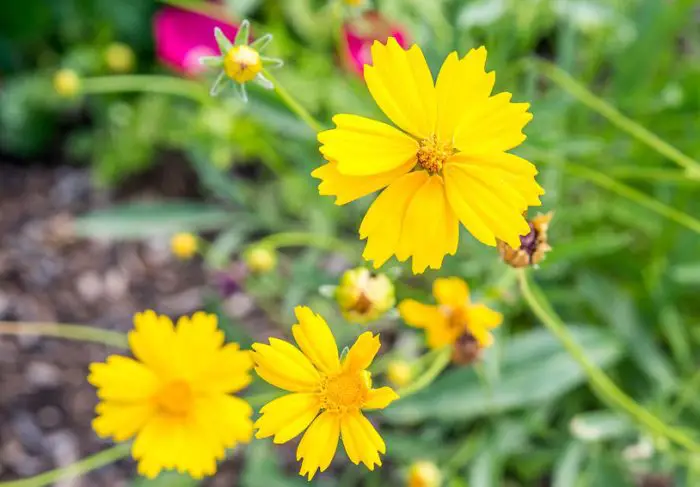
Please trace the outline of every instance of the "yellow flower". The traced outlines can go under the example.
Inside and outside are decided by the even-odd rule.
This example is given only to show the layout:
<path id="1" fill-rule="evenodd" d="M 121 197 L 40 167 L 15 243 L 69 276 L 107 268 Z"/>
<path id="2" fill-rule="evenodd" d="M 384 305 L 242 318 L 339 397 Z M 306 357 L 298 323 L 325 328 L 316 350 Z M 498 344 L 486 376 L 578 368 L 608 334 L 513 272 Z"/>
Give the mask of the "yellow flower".
<path id="1" fill-rule="evenodd" d="M 388 364 L 387 371 L 387 378 L 393 385 L 400 388 L 406 385 L 411 381 L 413 374 L 410 364 L 403 360 L 393 360 Z"/>
<path id="2" fill-rule="evenodd" d="M 394 286 L 387 276 L 383 274 L 372 275 L 369 270 L 363 268 L 349 269 L 344 273 L 336 290 L 335 295 L 337 301 L 346 320 L 355 323 L 365 323 L 375 320 L 394 306 L 395 302 Z"/>
<path id="3" fill-rule="evenodd" d="M 319 194 L 336 196 L 336 204 L 342 205 L 388 186 L 371 205 L 359 229 L 360 239 L 368 239 L 363 256 L 378 268 L 394 254 L 400 262 L 412 257 L 412 272 L 421 273 L 428 267 L 439 269 L 445 255 L 457 252 L 460 221 L 481 242 L 495 247 L 497 238 L 517 248 L 520 236 L 529 233 L 529 227 L 522 215 L 528 206 L 540 205 L 539 196 L 545 192 L 535 181 L 536 169 L 530 162 L 507 152 L 526 140 L 521 130 L 531 119 L 528 103 L 511 103 L 511 93 L 491 94 L 495 79 L 495 73 L 485 71 L 486 48 L 473 49 L 461 60 L 455 51 L 446 58 L 435 83 L 420 48 L 416 44 L 406 51 L 391 37 L 385 46 L 377 41 L 372 47 L 373 66 L 365 65 L 365 80 L 372 96 L 386 115 L 399 128 L 360 116 L 343 114 L 333 117 L 336 128 L 319 133 L 320 151 L 328 162 L 311 173 L 321 181 Z"/>
<path id="4" fill-rule="evenodd" d="M 127 45 L 122 43 L 117 42 L 109 45 L 105 51 L 104 55 L 107 66 L 112 71 L 122 73 L 131 71 L 133 69 L 135 62 L 135 58 L 133 50 Z"/>
<path id="5" fill-rule="evenodd" d="M 411 299 L 405 300 L 400 303 L 398 309 L 404 321 L 411 326 L 426 329 L 428 347 L 436 349 L 449 345 L 456 346 L 462 337 L 473 337 L 481 348 L 489 347 L 493 343 L 493 338 L 489 330 L 499 326 L 502 321 L 502 315 L 482 304 L 474 304 L 470 302 L 469 292 L 466 282 L 456 277 L 436 279 L 433 284 L 433 293 L 439 305 L 426 305 Z"/>
<path id="6" fill-rule="evenodd" d="M 277 263 L 277 256 L 274 250 L 263 246 L 256 246 L 249 249 L 244 255 L 244 259 L 249 268 L 254 272 L 261 273 L 265 273 L 269 272 L 275 268 Z"/>
<path id="7" fill-rule="evenodd" d="M 263 65 L 259 53 L 247 45 L 235 46 L 228 51 L 224 58 L 224 70 L 228 77 L 239 83 L 244 83 L 253 80 L 262 70 Z"/>
<path id="8" fill-rule="evenodd" d="M 178 233 L 171 238 L 171 250 L 175 256 L 184 260 L 192 258 L 196 253 L 198 249 L 198 240 L 196 236 L 190 233 Z"/>
<path id="9" fill-rule="evenodd" d="M 68 98 L 76 96 L 80 89 L 80 79 L 78 75 L 74 70 L 68 69 L 61 69 L 55 73 L 53 80 L 53 85 L 55 90 L 60 96 Z"/>
<path id="10" fill-rule="evenodd" d="M 434 463 L 426 461 L 421 461 L 413 464 L 410 468 L 408 482 L 408 487 L 439 487 L 442 482 L 442 475 L 439 469 Z"/>
<path id="11" fill-rule="evenodd" d="M 237 443 L 249 441 L 252 435 L 252 410 L 246 401 L 231 395 L 249 384 L 252 365 L 250 353 L 241 351 L 236 343 L 224 344 L 224 333 L 217 329 L 217 316 L 198 312 L 191 317 L 180 317 L 175 328 L 168 317 L 145 311 L 134 316 L 135 329 L 129 333 L 129 343 L 135 359 L 112 354 L 105 363 L 91 363 L 88 381 L 96 387 L 100 402 L 96 409 L 98 416 L 93 422 L 93 428 L 100 437 L 111 437 L 116 441 L 124 441 L 135 436 L 131 454 L 138 462 L 138 473 L 151 479 L 164 469 L 174 469 L 197 478 L 216 473 L 216 461 L 224 458 L 225 449 L 234 447 Z"/>
<path id="12" fill-rule="evenodd" d="M 253 345 L 256 371 L 261 378 L 273 385 L 291 393 L 270 402 L 261 409 L 261 416 L 255 424 L 257 438 L 273 437 L 276 444 L 286 443 L 306 430 L 297 449 L 297 460 L 302 461 L 300 472 L 311 480 L 318 470 L 325 472 L 335 454 L 340 436 L 350 461 L 357 465 L 362 462 L 372 471 L 376 465 L 381 466 L 380 453 L 385 453 L 385 443 L 361 410 L 382 409 L 399 397 L 390 387 L 372 388 L 371 375 L 367 370 L 380 347 L 379 337 L 367 331 L 361 335 L 341 360 L 334 337 L 325 320 L 306 307 L 299 306 L 295 310 L 298 323 L 291 328 L 299 349 L 286 341 L 270 338 L 269 345 L 258 343 Z"/>

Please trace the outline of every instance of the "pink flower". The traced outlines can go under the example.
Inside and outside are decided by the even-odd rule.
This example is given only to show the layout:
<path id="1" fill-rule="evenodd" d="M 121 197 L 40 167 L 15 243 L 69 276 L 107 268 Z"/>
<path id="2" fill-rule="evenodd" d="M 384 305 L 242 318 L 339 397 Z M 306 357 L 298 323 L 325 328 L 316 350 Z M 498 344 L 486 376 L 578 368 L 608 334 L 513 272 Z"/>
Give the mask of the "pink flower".
<path id="1" fill-rule="evenodd" d="M 402 27 L 388 21 L 377 12 L 368 12 L 358 19 L 343 26 L 343 42 L 341 57 L 346 68 L 362 76 L 364 64 L 371 64 L 371 47 L 375 40 L 384 42 L 390 37 L 394 37 L 402 47 L 408 48 L 408 36 Z"/>
<path id="2" fill-rule="evenodd" d="M 160 60 L 175 70 L 184 74 L 193 75 L 197 74 L 206 68 L 198 62 L 199 56 L 206 56 L 221 55 L 214 37 L 214 28 L 219 26 L 229 39 L 234 39 L 238 29 L 236 25 L 199 13 L 168 6 L 160 10 L 156 15 L 154 21 L 154 33 L 156 45 L 156 53 Z"/>

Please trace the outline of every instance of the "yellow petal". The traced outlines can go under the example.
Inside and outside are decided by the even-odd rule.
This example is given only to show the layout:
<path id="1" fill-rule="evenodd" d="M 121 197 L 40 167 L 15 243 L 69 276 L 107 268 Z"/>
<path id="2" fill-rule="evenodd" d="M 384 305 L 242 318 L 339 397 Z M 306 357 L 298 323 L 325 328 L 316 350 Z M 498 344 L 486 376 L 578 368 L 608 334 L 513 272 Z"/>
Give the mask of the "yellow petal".
<path id="1" fill-rule="evenodd" d="M 336 371 L 340 368 L 340 364 L 337 346 L 336 342 L 330 329 L 324 319 L 319 315 L 313 313 L 308 307 L 300 306 L 296 306 L 295 311 L 296 317 L 299 323 L 292 327 L 292 332 L 295 339 L 301 350 L 311 361 L 317 368 L 325 373 L 331 373 Z"/>
<path id="2" fill-rule="evenodd" d="M 384 409 L 391 403 L 399 398 L 398 394 L 394 390 L 389 387 L 383 387 L 376 389 L 371 389 L 368 394 L 367 400 L 362 409 Z"/>
<path id="3" fill-rule="evenodd" d="M 470 326 L 469 330 L 472 335 L 477 341 L 481 348 L 487 348 L 491 346 L 494 340 L 492 335 L 486 328 L 479 326 Z"/>
<path id="4" fill-rule="evenodd" d="M 160 381 L 154 373 L 144 365 L 130 358 L 116 355 L 111 355 L 105 363 L 94 363 L 90 365 L 90 373 L 87 380 L 98 389 L 97 394 L 100 399 L 107 400 L 114 400 L 124 402 L 137 402 L 146 401 L 156 393 L 160 385 Z"/>
<path id="5" fill-rule="evenodd" d="M 431 325 L 445 320 L 444 314 L 440 312 L 439 308 L 435 306 L 423 304 L 411 299 L 407 299 L 402 301 L 398 306 L 398 310 L 402 318 L 408 325 L 419 328 L 424 328 Z"/>
<path id="6" fill-rule="evenodd" d="M 515 248 L 519 247 L 520 243 L 519 236 L 529 233 L 529 227 L 524 217 L 519 202 L 506 198 L 511 194 L 492 183 L 488 183 L 476 176 L 472 175 L 466 166 L 449 162 L 444 166 L 445 184 L 450 204 L 461 221 L 476 238 L 489 245 L 495 246 L 495 238 L 499 238 Z"/>
<path id="7" fill-rule="evenodd" d="M 255 428 L 257 429 L 256 438 L 266 438 L 274 435 L 273 441 L 278 444 L 284 443 L 292 439 L 305 430 L 318 414 L 321 407 L 317 394 L 296 393 L 283 396 L 268 403 L 260 410 L 261 416 L 255 423 Z"/>
<path id="8" fill-rule="evenodd" d="M 438 278 L 433 283 L 433 294 L 439 304 L 448 306 L 455 308 L 466 306 L 469 301 L 469 290 L 466 282 L 458 277 L 452 277 L 448 278 Z"/>
<path id="9" fill-rule="evenodd" d="M 337 170 L 342 174 L 350 176 L 365 176 L 378 175 L 392 171 L 415 162 L 419 146 L 417 141 L 390 125 L 367 118 L 354 115 L 341 114 L 333 117 L 336 128 L 318 133 L 318 140 L 322 144 L 320 151 L 326 159 L 337 162 Z"/>
<path id="10" fill-rule="evenodd" d="M 328 412 L 324 412 L 316 418 L 303 436 L 297 449 L 297 460 L 302 460 L 302 464 L 300 470 L 300 476 L 308 475 L 308 480 L 312 480 L 315 474 L 319 470 L 322 472 L 326 470 L 330 464 L 335 454 L 340 434 L 340 419 L 338 414 Z"/>
<path id="11" fill-rule="evenodd" d="M 217 392 L 222 393 L 231 393 L 239 391 L 248 385 L 252 379 L 250 372 L 253 365 L 253 360 L 251 352 L 241 350 L 238 344 L 234 343 L 230 343 L 214 353 L 209 368 L 202 370 L 201 374 L 191 382 L 196 392 L 203 393 Z"/>
<path id="12" fill-rule="evenodd" d="M 460 151 L 473 154 L 482 154 L 509 150 L 521 144 L 527 138 L 522 132 L 523 128 L 532 118 L 532 114 L 528 112 L 529 103 L 510 103 L 512 94 L 508 93 L 501 93 L 487 99 L 469 110 L 461 120 L 455 130 L 454 144 Z"/>
<path id="13" fill-rule="evenodd" d="M 252 439 L 253 425 L 251 418 L 253 411 L 251 407 L 244 399 L 224 394 L 213 394 L 196 398 L 194 420 L 197 428 L 213 443 L 226 448 L 231 448 L 240 443 L 247 443 Z"/>
<path id="14" fill-rule="evenodd" d="M 369 367 L 381 346 L 379 335 L 374 335 L 370 332 L 363 332 L 357 339 L 350 349 L 344 361 L 343 365 L 346 370 L 364 370 Z"/>
<path id="15" fill-rule="evenodd" d="M 311 174 L 314 177 L 322 180 L 318 187 L 320 195 L 326 196 L 327 195 L 336 197 L 335 205 L 343 205 L 347 203 L 379 190 L 390 184 L 398 178 L 407 172 L 415 165 L 415 161 L 411 158 L 407 163 L 387 172 L 377 174 L 368 176 L 350 176 L 342 174 L 338 170 L 336 162 L 330 162 L 314 170 Z"/>
<path id="16" fill-rule="evenodd" d="M 255 352 L 254 359 L 258 375 L 269 383 L 285 390 L 296 392 L 310 392 L 318 389 L 320 381 L 320 376 L 307 357 L 290 344 L 271 337 L 269 345 L 255 343 L 252 347 Z"/>
<path id="17" fill-rule="evenodd" d="M 456 52 L 452 52 L 446 59 L 441 68 L 436 84 L 438 114 L 437 115 L 437 135 L 443 141 L 452 143 L 453 136 L 460 121 L 474 106 L 484 102 L 490 96 L 495 80 L 495 72 L 485 72 L 485 66 L 487 54 L 486 50 L 483 46 L 477 49 L 472 49 L 460 60 Z"/>
<path id="18" fill-rule="evenodd" d="M 400 239 L 395 252 L 398 260 L 403 261 L 412 256 L 412 271 L 417 274 L 422 272 L 428 267 L 437 269 L 441 267 L 444 255 L 456 253 L 458 238 L 458 221 L 447 200 L 443 181 L 440 175 L 432 175 L 415 194 L 406 210 Z"/>
<path id="19" fill-rule="evenodd" d="M 375 465 L 381 466 L 381 461 L 378 453 L 385 453 L 386 449 L 385 444 L 381 437 L 369 421 L 358 411 L 344 415 L 341 421 L 341 433 L 344 447 L 351 461 L 357 465 L 361 462 L 365 464 L 370 471 L 374 470 Z"/>
<path id="20" fill-rule="evenodd" d="M 153 405 L 149 402 L 129 403 L 106 401 L 98 404 L 96 408 L 97 416 L 93 421 L 92 426 L 97 435 L 103 438 L 112 436 L 115 441 L 125 441 L 134 435 L 142 428 L 155 412 Z"/>
<path id="21" fill-rule="evenodd" d="M 426 171 L 416 171 L 404 175 L 382 192 L 372 204 L 364 218 L 360 227 L 360 239 L 367 239 L 367 244 L 363 253 L 363 259 L 374 261 L 374 267 L 378 268 L 390 258 L 394 253 L 402 231 L 404 217 L 407 207 L 418 189 L 426 182 L 429 176 Z"/>
<path id="22" fill-rule="evenodd" d="M 463 329 L 453 327 L 449 326 L 446 320 L 441 323 L 426 328 L 426 341 L 429 348 L 435 350 L 454 344 L 459 336 L 464 333 Z"/>
<path id="23" fill-rule="evenodd" d="M 366 65 L 364 69 L 364 77 L 371 95 L 382 110 L 396 125 L 405 131 L 421 139 L 429 138 L 433 134 L 437 112 L 435 90 L 432 75 L 420 48 L 416 44 L 406 51 L 393 38 L 389 38 L 385 46 L 376 40 L 371 49 L 373 66 Z"/>
<path id="24" fill-rule="evenodd" d="M 503 320 L 503 315 L 500 313 L 489 308 L 483 304 L 476 304 L 469 307 L 468 314 L 469 315 L 468 322 L 471 325 L 484 327 L 490 329 L 500 326 Z"/>
<path id="25" fill-rule="evenodd" d="M 218 317 L 214 314 L 205 313 L 200 311 L 195 313 L 191 317 L 183 316 L 178 319 L 175 331 L 175 340 L 174 345 L 176 354 L 174 358 L 174 363 L 170 365 L 179 374 L 192 379 L 201 375 L 203 371 L 208 371 L 225 341 L 224 332 L 218 329 Z"/>
<path id="26" fill-rule="evenodd" d="M 149 310 L 134 315 L 134 330 L 129 332 L 129 339 L 130 349 L 136 358 L 158 373 L 169 374 L 174 367 L 176 350 L 175 343 L 175 333 L 172 321 L 166 316 L 157 315 L 154 311 Z"/>

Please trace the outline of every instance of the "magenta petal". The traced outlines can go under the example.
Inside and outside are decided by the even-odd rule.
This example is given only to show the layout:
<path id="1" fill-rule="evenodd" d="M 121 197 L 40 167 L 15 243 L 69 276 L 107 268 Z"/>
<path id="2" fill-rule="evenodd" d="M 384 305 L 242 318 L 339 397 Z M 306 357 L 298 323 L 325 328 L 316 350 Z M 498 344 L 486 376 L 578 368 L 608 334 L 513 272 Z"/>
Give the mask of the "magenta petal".
<path id="1" fill-rule="evenodd" d="M 371 46 L 376 39 L 384 43 L 390 37 L 394 37 L 403 48 L 408 47 L 408 36 L 403 28 L 389 21 L 376 12 L 369 12 L 355 22 L 344 25 L 343 31 L 344 39 L 344 51 L 342 55 L 346 67 L 357 74 L 362 75 L 365 64 L 371 64 Z"/>
<path id="2" fill-rule="evenodd" d="M 206 15 L 169 6 L 160 10 L 156 15 L 154 21 L 154 33 L 156 48 L 156 53 L 159 59 L 176 71 L 186 74 L 196 74 L 205 68 L 198 63 L 199 56 L 216 55 L 220 54 L 214 35 L 214 28 L 219 27 L 233 41 L 238 29 L 236 25 L 215 19 Z"/>

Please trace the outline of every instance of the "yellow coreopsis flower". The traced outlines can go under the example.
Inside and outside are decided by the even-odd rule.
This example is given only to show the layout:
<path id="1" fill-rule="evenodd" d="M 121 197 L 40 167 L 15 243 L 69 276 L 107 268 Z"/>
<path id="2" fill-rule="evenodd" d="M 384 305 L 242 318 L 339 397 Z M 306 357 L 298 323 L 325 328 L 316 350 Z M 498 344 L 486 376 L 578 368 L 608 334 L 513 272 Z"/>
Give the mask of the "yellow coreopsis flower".
<path id="1" fill-rule="evenodd" d="M 340 114 L 333 118 L 336 128 L 319 133 L 320 151 L 329 162 L 311 173 L 321 180 L 319 194 L 337 196 L 336 204 L 342 205 L 388 186 L 372 204 L 360 226 L 360 238 L 368 240 L 362 257 L 379 267 L 393 255 L 403 262 L 411 256 L 413 273 L 421 273 L 428 267 L 440 268 L 445 255 L 456 253 L 460 222 L 481 242 L 494 247 L 498 238 L 515 247 L 519 246 L 519 236 L 530 232 L 522 213 L 530 206 L 540 205 L 539 196 L 545 192 L 535 181 L 536 169 L 530 162 L 507 152 L 526 140 L 521 130 L 531 119 L 528 103 L 512 103 L 510 92 L 491 96 L 496 74 L 485 71 L 486 48 L 473 49 L 461 60 L 455 51 L 446 58 L 435 83 L 420 48 L 416 45 L 405 51 L 393 37 L 385 45 L 376 41 L 372 47 L 373 66 L 365 65 L 364 76 L 368 89 L 380 108 L 397 127 L 356 115 Z"/>
<path id="2" fill-rule="evenodd" d="M 390 387 L 372 388 L 371 375 L 367 370 L 380 347 L 379 337 L 367 332 L 361 334 L 344 358 L 340 358 L 334 337 L 324 318 L 301 306 L 295 309 L 298 323 L 291 328 L 299 349 L 284 340 L 270 338 L 269 345 L 258 343 L 253 345 L 256 371 L 265 381 L 290 393 L 272 401 L 261 409 L 261 416 L 255 424 L 257 438 L 273 437 L 275 443 L 286 443 L 306 430 L 297 449 L 297 459 L 302 462 L 300 472 L 311 480 L 317 471 L 326 470 L 335 454 L 338 442 L 341 437 L 348 456 L 354 464 L 364 463 L 371 471 L 377 465 L 381 466 L 380 454 L 386 453 L 384 441 L 361 410 L 382 409 L 399 397 Z"/>
<path id="3" fill-rule="evenodd" d="M 116 441 L 124 441 L 135 436 L 131 454 L 138 462 L 138 473 L 152 479 L 164 469 L 174 469 L 198 478 L 215 473 L 217 460 L 224 459 L 225 449 L 234 447 L 237 443 L 249 441 L 252 435 L 252 409 L 246 401 L 231 395 L 248 385 L 251 380 L 250 370 L 253 365 L 250 352 L 241 351 L 236 343 L 224 344 L 224 333 L 217 328 L 217 316 L 198 312 L 191 317 L 180 317 L 175 328 L 168 317 L 147 310 L 134 317 L 135 329 L 129 333 L 129 345 L 136 359 L 115 355 L 110 356 L 105 363 L 92 363 L 88 381 L 96 387 L 100 403 L 96 406 L 97 417 L 93 422 L 93 428 L 100 437 L 111 437 Z"/>
<path id="4" fill-rule="evenodd" d="M 463 280 L 456 277 L 436 279 L 433 284 L 433 294 L 437 301 L 438 305 L 427 305 L 411 299 L 405 300 L 400 303 L 398 308 L 401 316 L 407 324 L 426 330 L 428 346 L 434 350 L 449 345 L 456 346 L 463 337 L 473 337 L 481 348 L 489 347 L 493 342 L 493 337 L 489 330 L 499 326 L 503 319 L 502 315 L 483 304 L 475 304 L 470 301 L 468 286 Z"/>

